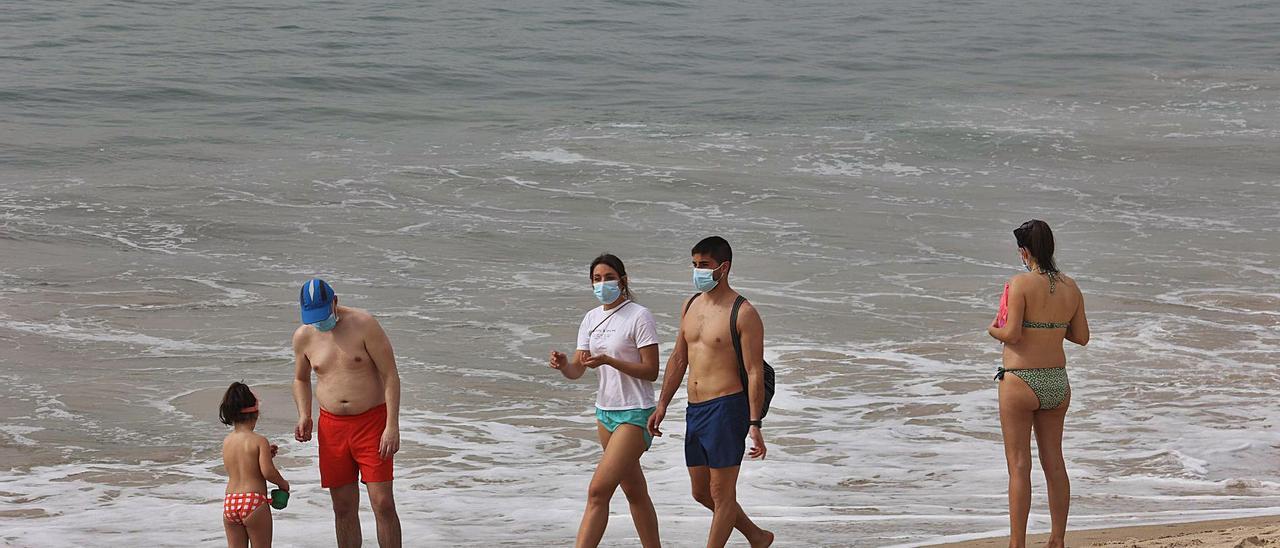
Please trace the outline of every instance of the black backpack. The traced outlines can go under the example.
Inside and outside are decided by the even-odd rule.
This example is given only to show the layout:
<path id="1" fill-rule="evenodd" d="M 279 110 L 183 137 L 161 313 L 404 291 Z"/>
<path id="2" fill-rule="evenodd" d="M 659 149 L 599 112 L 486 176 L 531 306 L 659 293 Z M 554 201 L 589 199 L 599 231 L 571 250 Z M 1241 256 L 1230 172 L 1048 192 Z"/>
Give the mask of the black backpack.
<path id="1" fill-rule="evenodd" d="M 740 377 L 744 392 L 748 391 L 749 381 L 744 361 L 740 334 L 736 326 L 739 310 L 746 300 L 744 296 L 739 295 L 736 300 L 731 311 L 730 322 L 731 335 L 738 362 Z M 761 412 L 761 420 L 767 415 L 775 390 L 775 372 L 772 366 L 762 359 L 765 393 L 764 402 Z M 685 306 L 685 315 L 692 303 L 701 293 L 693 295 Z"/>

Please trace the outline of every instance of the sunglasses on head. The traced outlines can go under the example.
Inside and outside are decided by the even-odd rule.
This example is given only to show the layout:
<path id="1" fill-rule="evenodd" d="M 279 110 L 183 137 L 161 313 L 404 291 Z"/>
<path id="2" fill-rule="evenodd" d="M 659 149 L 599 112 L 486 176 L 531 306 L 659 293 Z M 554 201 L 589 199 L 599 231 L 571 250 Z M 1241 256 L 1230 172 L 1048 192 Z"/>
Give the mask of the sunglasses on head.
<path id="1" fill-rule="evenodd" d="M 1013 230 L 1017 242 L 1020 247 L 1026 247 L 1028 240 L 1030 231 L 1038 221 L 1034 219 L 1025 222 Z"/>

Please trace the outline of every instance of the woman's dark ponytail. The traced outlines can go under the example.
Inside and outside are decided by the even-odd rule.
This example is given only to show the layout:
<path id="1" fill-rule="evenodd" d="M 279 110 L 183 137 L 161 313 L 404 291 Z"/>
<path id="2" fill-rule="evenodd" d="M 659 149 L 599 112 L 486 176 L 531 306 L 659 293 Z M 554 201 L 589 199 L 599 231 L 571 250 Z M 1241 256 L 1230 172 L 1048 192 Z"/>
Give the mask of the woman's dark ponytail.
<path id="1" fill-rule="evenodd" d="M 1052 232 L 1048 224 L 1042 220 L 1034 219 L 1024 223 L 1013 231 L 1019 247 L 1027 250 L 1042 272 L 1058 272 L 1054 259 L 1054 240 Z"/>

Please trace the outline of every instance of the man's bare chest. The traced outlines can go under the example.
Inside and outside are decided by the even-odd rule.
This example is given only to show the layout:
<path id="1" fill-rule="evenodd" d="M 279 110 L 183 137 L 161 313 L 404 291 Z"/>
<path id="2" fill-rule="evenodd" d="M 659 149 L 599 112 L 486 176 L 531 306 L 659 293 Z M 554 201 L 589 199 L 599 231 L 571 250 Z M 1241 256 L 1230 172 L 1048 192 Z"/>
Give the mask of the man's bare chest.
<path id="1" fill-rule="evenodd" d="M 691 312 L 686 329 L 686 342 L 692 347 L 696 346 L 705 349 L 717 349 L 732 348 L 731 334 L 729 328 L 728 314 L 723 314 L 712 311 L 708 313 L 702 312 Z"/>
<path id="2" fill-rule="evenodd" d="M 353 341 L 343 341 L 341 342 L 330 342 L 326 344 L 318 344 L 307 352 L 307 356 L 314 371 L 319 375 L 338 372 L 353 373 L 373 370 L 372 360 L 364 349 L 363 344 Z"/>

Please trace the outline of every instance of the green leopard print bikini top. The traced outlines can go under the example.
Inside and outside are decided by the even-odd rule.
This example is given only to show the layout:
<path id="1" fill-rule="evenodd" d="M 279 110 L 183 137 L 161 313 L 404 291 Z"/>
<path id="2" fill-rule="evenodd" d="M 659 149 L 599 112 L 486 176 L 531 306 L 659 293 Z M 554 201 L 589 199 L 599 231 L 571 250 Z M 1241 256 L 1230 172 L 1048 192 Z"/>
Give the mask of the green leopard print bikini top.
<path id="1" fill-rule="evenodd" d="M 1029 321 L 1024 319 L 1022 322 L 1022 328 L 1039 329 L 1064 329 L 1069 327 L 1069 322 L 1037 322 Z M 1060 273 L 1053 271 L 1048 271 L 1040 270 L 1039 272 L 1047 276 L 1049 281 L 1049 290 L 1050 294 L 1055 294 L 1057 282 Z"/>

